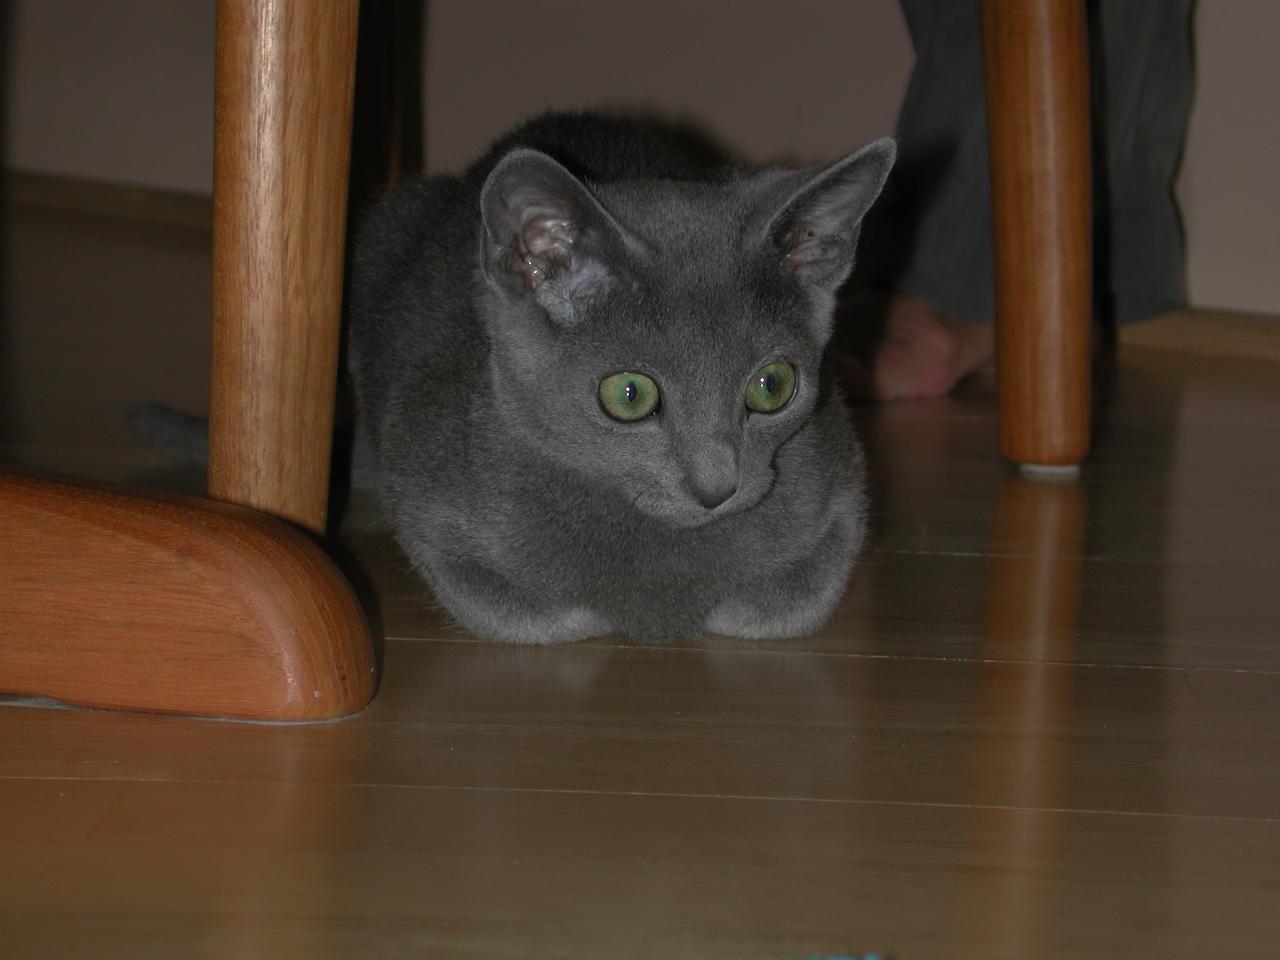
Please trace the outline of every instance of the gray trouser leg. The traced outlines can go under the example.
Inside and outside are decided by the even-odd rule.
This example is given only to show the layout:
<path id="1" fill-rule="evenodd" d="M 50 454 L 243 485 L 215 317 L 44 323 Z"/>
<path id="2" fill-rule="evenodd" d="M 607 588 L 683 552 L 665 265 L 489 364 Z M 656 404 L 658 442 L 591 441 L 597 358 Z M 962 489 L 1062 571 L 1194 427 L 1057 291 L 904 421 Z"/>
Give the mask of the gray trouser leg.
<path id="1" fill-rule="evenodd" d="M 969 322 L 990 322 L 994 314 L 990 204 L 979 0 L 900 0 L 917 58 L 898 120 L 899 162 L 883 201 L 878 205 L 865 233 L 863 277 L 914 295 L 952 317 Z M 1100 314 L 1121 323 L 1167 310 L 1185 302 L 1182 235 L 1173 192 L 1190 106 L 1192 83 L 1190 0 L 1099 0 L 1089 3 L 1094 122 L 1096 303 Z"/>
<path id="2" fill-rule="evenodd" d="M 1102 313 L 1121 323 L 1151 316 L 1186 304 L 1186 290 L 1182 225 L 1174 194 L 1194 88 L 1190 0 L 1098 0 L 1090 5 L 1090 36 L 1094 110 L 1096 293 Z"/>

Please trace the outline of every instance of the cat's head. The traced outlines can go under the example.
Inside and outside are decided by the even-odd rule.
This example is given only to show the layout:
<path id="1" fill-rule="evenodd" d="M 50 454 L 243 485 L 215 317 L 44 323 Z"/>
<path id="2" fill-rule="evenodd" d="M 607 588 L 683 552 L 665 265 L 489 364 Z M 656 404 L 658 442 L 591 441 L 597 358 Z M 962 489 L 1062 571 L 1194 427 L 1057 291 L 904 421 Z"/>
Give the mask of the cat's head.
<path id="1" fill-rule="evenodd" d="M 773 488 L 777 450 L 809 419 L 821 397 L 820 365 L 831 330 L 835 292 L 851 270 L 862 218 L 878 196 L 894 160 L 894 144 L 883 139 L 818 171 L 771 171 L 721 182 L 633 181 L 587 185 L 541 152 L 517 149 L 498 162 L 481 190 L 481 303 L 492 341 L 492 385 L 503 419 L 561 463 L 616 491 L 639 510 L 678 526 L 695 526 L 752 507 Z"/>

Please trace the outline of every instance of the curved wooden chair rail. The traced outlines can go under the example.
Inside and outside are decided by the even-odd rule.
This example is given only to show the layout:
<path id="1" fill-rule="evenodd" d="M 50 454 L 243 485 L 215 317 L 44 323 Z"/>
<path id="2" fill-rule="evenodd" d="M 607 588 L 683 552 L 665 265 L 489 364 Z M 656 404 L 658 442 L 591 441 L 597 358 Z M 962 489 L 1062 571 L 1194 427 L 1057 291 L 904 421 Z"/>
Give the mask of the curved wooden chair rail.
<path id="1" fill-rule="evenodd" d="M 360 606 L 346 581 L 312 538 L 285 522 L 244 507 L 168 494 L 136 492 L 0 469 L 0 690 L 96 707 L 272 720 L 323 720 L 360 710 L 372 697 L 376 680 L 370 638 Z"/>
<path id="2" fill-rule="evenodd" d="M 356 39 L 357 1 L 219 0 L 217 36 L 213 357 L 210 495 L 244 507 L 42 479 L 10 471 L 0 473 L 0 689 L 98 706 L 269 719 L 319 719 L 352 713 L 371 698 L 375 680 L 368 630 L 348 586 L 321 550 L 304 535 L 267 513 L 321 532 L 325 520 L 338 340 Z M 1088 113 L 1084 17 L 1082 0 L 983 0 L 997 271 L 998 372 L 1002 453 L 1026 465 L 1071 465 L 1085 458 L 1088 447 L 1090 298 Z"/>

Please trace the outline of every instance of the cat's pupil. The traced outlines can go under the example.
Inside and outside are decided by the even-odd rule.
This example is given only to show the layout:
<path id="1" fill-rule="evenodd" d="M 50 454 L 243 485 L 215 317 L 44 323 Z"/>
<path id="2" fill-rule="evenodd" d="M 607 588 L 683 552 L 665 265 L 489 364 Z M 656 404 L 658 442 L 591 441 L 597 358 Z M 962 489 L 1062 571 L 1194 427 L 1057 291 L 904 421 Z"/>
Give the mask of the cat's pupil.
<path id="1" fill-rule="evenodd" d="M 625 386 L 624 391 L 626 399 L 628 403 L 634 402 L 638 393 L 637 387 L 634 381 L 628 381 Z"/>
<path id="2" fill-rule="evenodd" d="M 777 385 L 777 377 L 772 373 L 768 373 L 761 377 L 760 382 L 764 389 L 771 395 L 775 392 Z"/>

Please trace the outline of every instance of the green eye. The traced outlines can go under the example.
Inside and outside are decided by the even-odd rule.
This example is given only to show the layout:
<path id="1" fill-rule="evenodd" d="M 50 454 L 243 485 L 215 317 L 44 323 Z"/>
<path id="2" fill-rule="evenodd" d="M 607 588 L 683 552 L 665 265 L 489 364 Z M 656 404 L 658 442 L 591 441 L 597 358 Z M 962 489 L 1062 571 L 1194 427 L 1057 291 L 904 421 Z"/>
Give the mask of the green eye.
<path id="1" fill-rule="evenodd" d="M 632 372 L 623 372 L 608 376 L 601 381 L 599 392 L 600 402 L 605 412 L 614 419 L 626 422 L 639 420 L 653 413 L 659 405 L 659 391 L 655 382 L 643 374 Z"/>
<path id="2" fill-rule="evenodd" d="M 796 371 L 792 365 L 784 361 L 778 361 L 765 365 L 753 373 L 745 394 L 745 401 L 748 408 L 759 413 L 772 413 L 782 408 L 794 395 L 796 383 Z"/>

